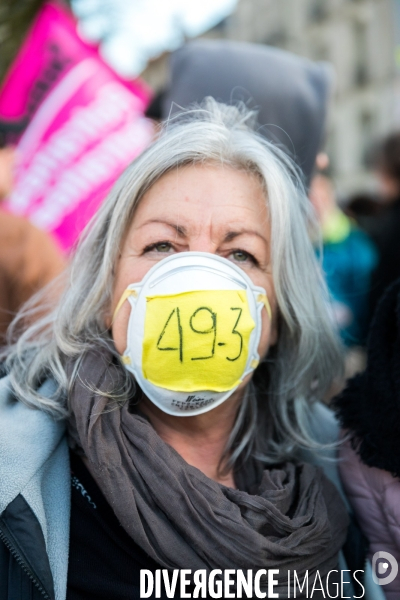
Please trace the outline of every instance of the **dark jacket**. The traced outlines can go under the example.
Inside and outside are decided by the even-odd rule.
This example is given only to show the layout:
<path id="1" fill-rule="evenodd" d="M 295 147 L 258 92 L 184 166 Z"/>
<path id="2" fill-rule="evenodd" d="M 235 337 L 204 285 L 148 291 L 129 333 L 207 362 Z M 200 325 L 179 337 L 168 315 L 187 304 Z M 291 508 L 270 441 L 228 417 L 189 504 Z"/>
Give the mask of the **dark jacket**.
<path id="1" fill-rule="evenodd" d="M 335 401 L 339 419 L 350 439 L 341 449 L 341 459 L 339 467 L 344 487 L 362 529 L 369 542 L 369 555 L 370 561 L 376 552 L 387 552 L 400 562 L 400 455 L 399 450 L 400 428 L 400 279 L 386 291 L 379 304 L 372 323 L 368 344 L 368 355 L 366 371 L 352 379 L 345 390 Z M 400 574 L 394 580 L 385 585 L 385 594 L 388 600 L 394 600 L 400 597 Z"/>
<path id="2" fill-rule="evenodd" d="M 18 494 L 2 514 L 0 518 L 0 574 L 0 599 L 5 600 L 51 600 L 55 599 L 53 580 L 42 529 L 32 509 L 24 498 L 22 494 Z M 5 572 L 8 576 L 4 577 Z"/>
<path id="3" fill-rule="evenodd" d="M 374 217 L 374 222 L 370 234 L 377 247 L 379 258 L 378 264 L 373 274 L 371 289 L 370 311 L 372 316 L 385 290 L 393 282 L 400 277 L 400 198 L 390 206 L 382 208 L 379 214 Z"/>
<path id="4" fill-rule="evenodd" d="M 400 280 L 397 280 L 385 293 L 379 304 L 373 320 L 369 335 L 367 351 L 367 365 L 366 370 L 349 381 L 347 387 L 335 401 L 338 417 L 343 428 L 350 431 L 353 445 L 365 465 L 387 471 L 395 477 L 400 479 L 400 455 L 399 450 L 400 428 Z"/>

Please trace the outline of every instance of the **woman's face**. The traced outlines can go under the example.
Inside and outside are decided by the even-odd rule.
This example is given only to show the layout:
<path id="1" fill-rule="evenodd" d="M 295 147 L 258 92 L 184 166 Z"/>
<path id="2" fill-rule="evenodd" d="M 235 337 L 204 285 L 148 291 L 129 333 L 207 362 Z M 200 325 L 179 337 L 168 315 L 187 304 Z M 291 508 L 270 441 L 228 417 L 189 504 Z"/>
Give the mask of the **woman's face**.
<path id="1" fill-rule="evenodd" d="M 255 176 L 227 167 L 207 165 L 191 165 L 171 171 L 158 180 L 143 197 L 137 209 L 124 241 L 116 269 L 115 283 L 110 314 L 112 315 L 121 296 L 129 284 L 141 281 L 153 265 L 166 257 L 180 252 L 193 251 L 213 253 L 228 259 L 244 270 L 254 283 L 267 291 L 273 315 L 271 323 L 264 308 L 262 312 L 262 333 L 258 351 L 261 357 L 265 356 L 270 346 L 277 341 L 276 302 L 272 280 L 270 258 L 270 230 L 265 198 L 260 182 Z M 118 353 L 123 354 L 127 344 L 127 331 L 130 312 L 130 302 L 125 302 L 119 311 L 112 325 L 112 334 Z M 112 324 L 110 315 L 107 324 Z"/>

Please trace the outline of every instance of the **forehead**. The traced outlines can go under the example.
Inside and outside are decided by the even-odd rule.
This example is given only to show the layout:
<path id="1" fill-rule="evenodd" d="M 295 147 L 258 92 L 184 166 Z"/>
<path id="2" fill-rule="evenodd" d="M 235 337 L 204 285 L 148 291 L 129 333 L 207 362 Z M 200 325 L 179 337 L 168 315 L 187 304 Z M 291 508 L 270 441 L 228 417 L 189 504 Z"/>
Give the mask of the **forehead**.
<path id="1" fill-rule="evenodd" d="M 224 165 L 196 164 L 177 168 L 168 172 L 157 181 L 145 194 L 141 200 L 134 217 L 134 221 L 161 215 L 170 217 L 179 214 L 181 220 L 189 220 L 195 218 L 210 216 L 216 218 L 222 214 L 231 218 L 259 220 L 266 217 L 266 197 L 260 178 L 255 174 L 247 172 Z"/>

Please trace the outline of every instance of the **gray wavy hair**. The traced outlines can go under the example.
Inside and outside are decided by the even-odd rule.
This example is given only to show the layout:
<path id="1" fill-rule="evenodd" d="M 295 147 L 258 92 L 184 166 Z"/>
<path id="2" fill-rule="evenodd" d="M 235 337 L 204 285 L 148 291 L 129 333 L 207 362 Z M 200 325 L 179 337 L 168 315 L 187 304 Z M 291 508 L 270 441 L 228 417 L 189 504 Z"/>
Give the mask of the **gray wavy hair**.
<path id="1" fill-rule="evenodd" d="M 239 410 L 235 425 L 228 441 L 225 457 L 229 468 L 251 455 L 270 463 L 289 458 L 298 447 L 318 447 L 310 432 L 312 403 L 324 395 L 335 377 L 341 374 L 342 362 L 340 346 L 329 313 L 327 292 L 310 238 L 310 231 L 314 224 L 310 203 L 306 195 L 298 169 L 285 153 L 255 132 L 255 114 L 242 105 L 228 106 L 209 98 L 200 105 L 182 113 L 165 124 L 156 140 L 126 170 L 86 229 L 73 256 L 61 300 L 43 316 L 43 308 L 49 295 L 48 289 L 39 293 L 16 318 L 10 329 L 9 345 L 2 353 L 17 397 L 30 407 L 42 409 L 57 418 L 68 417 L 68 392 L 77 376 L 78 366 L 68 376 L 65 361 L 76 358 L 76 366 L 87 351 L 99 345 L 105 347 L 120 360 L 104 320 L 111 304 L 115 267 L 123 240 L 138 205 L 145 192 L 164 174 L 183 165 L 199 163 L 223 164 L 259 176 L 265 189 L 271 227 L 271 258 L 273 279 L 279 311 L 279 340 L 256 371 Z M 128 401 L 135 392 L 135 381 L 123 366 L 124 387 L 109 390 L 110 403 Z M 52 377 L 57 385 L 52 397 L 41 396 L 39 384 L 46 377 Z M 20 326 L 28 320 L 29 326 Z"/>

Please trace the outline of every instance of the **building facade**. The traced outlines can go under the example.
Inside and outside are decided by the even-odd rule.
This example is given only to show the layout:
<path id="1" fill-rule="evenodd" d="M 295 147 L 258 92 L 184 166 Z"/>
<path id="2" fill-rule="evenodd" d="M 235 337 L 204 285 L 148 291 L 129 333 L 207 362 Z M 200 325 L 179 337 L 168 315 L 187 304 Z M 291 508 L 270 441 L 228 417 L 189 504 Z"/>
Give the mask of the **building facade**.
<path id="1" fill-rule="evenodd" d="M 226 28 L 226 36 L 231 39 L 249 41 L 277 46 L 314 60 L 328 61 L 334 66 L 335 76 L 326 142 L 326 149 L 330 157 L 333 175 L 340 195 L 344 199 L 355 192 L 371 190 L 374 182 L 367 168 L 368 153 L 374 143 L 389 132 L 400 128 L 400 104 L 398 67 L 396 63 L 396 50 L 399 34 L 400 0 L 239 0 L 236 11 L 230 18 Z"/>

